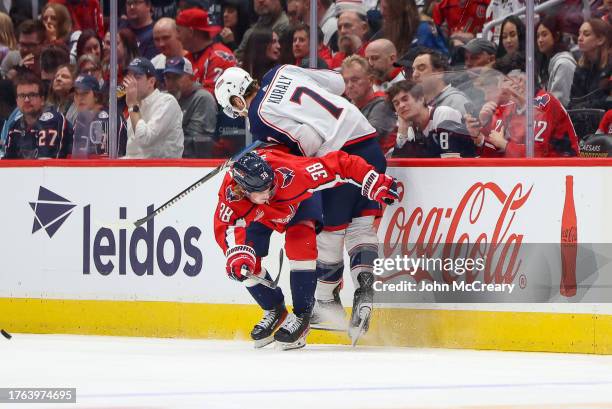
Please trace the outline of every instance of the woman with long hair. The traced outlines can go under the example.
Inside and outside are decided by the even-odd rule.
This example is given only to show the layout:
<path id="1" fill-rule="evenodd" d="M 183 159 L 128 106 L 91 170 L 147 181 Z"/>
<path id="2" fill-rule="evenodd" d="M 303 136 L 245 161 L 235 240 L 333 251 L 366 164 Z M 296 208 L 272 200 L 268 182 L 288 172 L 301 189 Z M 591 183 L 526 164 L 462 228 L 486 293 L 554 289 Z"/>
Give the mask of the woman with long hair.
<path id="1" fill-rule="evenodd" d="M 570 77 L 572 80 L 576 67 L 576 62 L 566 45 L 562 40 L 561 22 L 557 16 L 548 16 L 541 20 L 536 27 L 536 74 L 539 82 L 542 88 L 552 94 L 566 107 L 570 101 L 571 87 Z"/>
<path id="2" fill-rule="evenodd" d="M 76 117 L 76 109 L 73 105 L 73 100 L 74 82 L 76 78 L 76 70 L 74 66 L 70 64 L 63 64 L 57 69 L 47 100 L 47 105 L 54 107 L 57 111 L 61 113 L 72 123 Z"/>
<path id="3" fill-rule="evenodd" d="M 612 31 L 609 23 L 593 17 L 582 24 L 579 31 L 578 45 L 582 55 L 578 62 L 578 66 L 575 72 L 571 92 L 570 108 L 593 108 L 607 110 L 612 108 L 611 104 L 607 101 L 610 95 L 610 77 L 612 73 L 612 65 L 610 59 L 610 47 L 612 43 Z"/>
<path id="4" fill-rule="evenodd" d="M 47 44 L 59 44 L 68 45 L 72 31 L 72 22 L 70 13 L 64 5 L 57 3 L 47 3 L 43 8 L 41 14 L 46 33 L 46 40 Z"/>
<path id="5" fill-rule="evenodd" d="M 392 42 L 396 47 L 398 56 L 403 56 L 407 52 L 411 45 L 421 22 L 420 19 L 418 9 L 414 0 L 381 0 L 381 12 L 383 19 L 383 24 L 381 30 L 372 39 L 382 38 L 386 38 Z"/>
<path id="6" fill-rule="evenodd" d="M 77 62 L 84 54 L 89 54 L 101 59 L 103 46 L 101 39 L 97 35 L 94 31 L 90 29 L 86 29 L 80 35 L 76 45 L 76 56 Z"/>
<path id="7" fill-rule="evenodd" d="M 249 20 L 248 9 L 249 5 L 248 0 L 225 0 L 222 2 L 223 12 L 223 29 L 217 37 L 217 40 L 224 44 L 233 51 L 237 49 L 242 40 L 244 34 L 249 27 Z"/>
<path id="8" fill-rule="evenodd" d="M 254 29 L 247 42 L 243 55 L 242 68 L 251 74 L 252 77 L 260 83 L 265 73 L 279 62 L 280 52 L 279 36 L 273 30 L 261 28 L 262 29 Z"/>
<path id="9" fill-rule="evenodd" d="M 15 37 L 13 24 L 10 18 L 7 14 L 0 12 L 0 64 L 8 52 L 17 49 L 17 42 Z"/>
<path id="10" fill-rule="evenodd" d="M 525 53 L 525 42 L 526 32 L 525 25 L 519 17 L 515 16 L 509 16 L 502 23 L 500 31 L 500 35 L 496 57 L 498 59 L 503 57 L 508 54 L 512 55 L 518 52 Z"/>

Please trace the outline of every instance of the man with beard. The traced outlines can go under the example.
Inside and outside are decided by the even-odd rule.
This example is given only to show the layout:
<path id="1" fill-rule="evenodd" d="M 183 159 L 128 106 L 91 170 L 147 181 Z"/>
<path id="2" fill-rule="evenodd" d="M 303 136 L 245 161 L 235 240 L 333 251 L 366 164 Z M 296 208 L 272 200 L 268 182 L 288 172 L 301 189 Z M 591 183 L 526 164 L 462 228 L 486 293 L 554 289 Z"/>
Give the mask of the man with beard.
<path id="1" fill-rule="evenodd" d="M 167 59 L 164 74 L 167 91 L 176 97 L 183 112 L 182 124 L 184 136 L 184 147 L 183 158 L 205 158 L 210 156 L 216 124 L 217 109 L 214 97 L 194 81 L 193 70 L 190 61 L 183 57 Z"/>
<path id="2" fill-rule="evenodd" d="M 341 66 L 343 60 L 350 55 L 357 54 L 363 57 L 365 54 L 365 49 L 368 44 L 367 39 L 369 36 L 369 28 L 366 16 L 360 13 L 353 11 L 343 11 L 338 17 L 338 46 L 339 50 L 334 56 L 330 68 L 335 69 Z"/>
<path id="3" fill-rule="evenodd" d="M 397 50 L 393 43 L 387 39 L 380 39 L 370 42 L 365 49 L 365 56 L 371 68 L 372 72 L 376 79 L 373 88 L 375 92 L 381 91 L 384 92 L 393 84 L 406 79 L 403 73 L 402 66 L 398 67 L 393 64 L 397 62 Z"/>

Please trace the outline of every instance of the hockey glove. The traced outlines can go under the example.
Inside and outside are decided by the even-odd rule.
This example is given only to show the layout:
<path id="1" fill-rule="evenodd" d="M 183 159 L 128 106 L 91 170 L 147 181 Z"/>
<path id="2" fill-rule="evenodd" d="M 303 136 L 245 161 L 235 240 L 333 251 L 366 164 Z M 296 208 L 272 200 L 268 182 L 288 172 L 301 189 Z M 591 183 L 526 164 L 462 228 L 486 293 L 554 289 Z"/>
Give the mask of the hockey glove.
<path id="1" fill-rule="evenodd" d="M 255 271 L 256 265 L 256 255 L 254 250 L 252 247 L 245 245 L 238 245 L 228 249 L 226 253 L 226 271 L 229 277 L 230 278 L 241 282 L 247 279 L 242 273 L 242 269 L 245 268 L 252 273 Z"/>
<path id="2" fill-rule="evenodd" d="M 390 205 L 399 199 L 399 195 L 397 191 L 397 182 L 394 178 L 385 174 L 381 174 L 373 170 L 371 170 L 366 176 L 362 184 L 362 195 L 372 200 L 373 200 Z"/>

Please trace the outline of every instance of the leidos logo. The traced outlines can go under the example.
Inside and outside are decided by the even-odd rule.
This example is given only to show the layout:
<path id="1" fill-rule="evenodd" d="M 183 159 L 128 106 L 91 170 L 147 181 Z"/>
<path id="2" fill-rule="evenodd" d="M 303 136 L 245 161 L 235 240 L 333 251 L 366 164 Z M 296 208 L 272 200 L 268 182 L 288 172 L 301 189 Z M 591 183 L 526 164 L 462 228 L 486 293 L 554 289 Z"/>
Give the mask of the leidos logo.
<path id="1" fill-rule="evenodd" d="M 51 238 L 68 218 L 76 205 L 72 204 L 69 200 L 41 186 L 39 188 L 38 198 L 36 202 L 29 202 L 30 206 L 34 212 L 34 219 L 32 231 L 33 234 L 42 228 L 44 228 L 50 238 Z"/>
<path id="2" fill-rule="evenodd" d="M 188 227 L 182 237 L 174 227 L 166 226 L 156 235 L 154 219 L 149 220 L 146 225 L 138 227 L 132 231 L 129 237 L 126 229 L 119 229 L 118 241 L 114 231 L 109 228 L 103 227 L 92 233 L 91 228 L 91 205 L 86 205 L 83 210 L 83 274 L 91 274 L 91 260 L 97 272 L 103 275 L 109 275 L 114 271 L 117 263 L 119 275 L 126 275 L 128 260 L 132 271 L 138 276 L 153 275 L 154 269 L 166 276 L 173 276 L 181 267 L 184 274 L 191 277 L 198 275 L 202 269 L 203 257 L 201 250 L 196 246 L 202 232 L 195 226 Z M 127 207 L 119 207 L 119 216 L 120 220 L 127 220 Z M 147 214 L 152 214 L 155 206 L 151 205 L 147 208 Z M 164 251 L 166 247 L 170 247 L 171 252 Z"/>
<path id="3" fill-rule="evenodd" d="M 203 264 L 203 253 L 198 247 L 198 241 L 203 231 L 194 226 L 189 226 L 182 235 L 173 226 L 167 226 L 156 232 L 155 220 L 151 219 L 143 226 L 139 227 L 128 233 L 128 229 L 118 229 L 118 231 L 105 227 L 92 231 L 92 205 L 86 205 L 83 209 L 82 259 L 83 274 L 97 273 L 106 276 L 117 270 L 119 275 L 126 275 L 129 269 L 138 276 L 153 275 L 155 270 L 170 278 L 180 270 L 189 277 L 197 276 L 201 271 Z M 43 228 L 51 238 L 77 206 L 63 197 L 41 186 L 39 192 L 37 201 L 29 203 L 35 214 L 32 234 Z M 127 207 L 119 207 L 119 219 L 127 221 Z M 151 205 L 146 208 L 149 215 L 153 212 L 155 206 Z"/>

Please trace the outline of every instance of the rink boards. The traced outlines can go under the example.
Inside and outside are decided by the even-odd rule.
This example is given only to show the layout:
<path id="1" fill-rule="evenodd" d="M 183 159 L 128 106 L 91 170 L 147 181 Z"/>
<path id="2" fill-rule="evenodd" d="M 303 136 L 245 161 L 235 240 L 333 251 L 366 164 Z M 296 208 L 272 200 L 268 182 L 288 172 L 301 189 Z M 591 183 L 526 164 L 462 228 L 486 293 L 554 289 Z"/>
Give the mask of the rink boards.
<path id="1" fill-rule="evenodd" d="M 87 161 L 0 161 L 0 172 L 4 193 L 0 208 L 3 218 L 0 240 L 0 327 L 19 332 L 245 339 L 261 313 L 241 286 L 225 277 L 223 256 L 213 237 L 212 223 L 221 176 L 216 177 L 137 231 L 128 225 L 161 204 L 217 165 L 214 161 L 132 161 L 101 162 Z M 559 243 L 563 210 L 566 202 L 566 176 L 572 176 L 579 243 L 612 243 L 612 162 L 605 160 L 447 160 L 393 161 L 390 172 L 402 182 L 403 197 L 399 205 L 386 209 L 377 233 L 385 251 L 405 243 L 416 243 L 424 247 L 461 240 L 491 248 L 509 237 L 520 237 L 524 243 Z M 378 304 L 372 326 L 364 344 L 597 353 L 612 353 L 612 301 L 600 296 L 593 288 L 610 288 L 612 279 L 605 262 L 598 263 L 602 269 L 574 296 L 564 296 L 558 291 L 561 274 L 557 265 L 546 278 L 552 296 L 545 302 L 530 292 L 530 277 L 520 302 L 492 302 L 505 299 L 478 299 L 456 302 L 443 296 L 421 296 L 413 299 Z M 344 334 L 312 331 L 309 342 L 347 343 Z M 263 263 L 276 275 L 278 254 L 283 238 L 274 234 L 269 258 Z M 347 276 L 342 294 L 344 306 L 350 306 L 353 286 Z M 523 274 L 491 279 L 523 286 Z M 288 289 L 289 270 L 286 262 L 280 284 Z"/>

